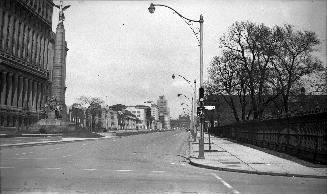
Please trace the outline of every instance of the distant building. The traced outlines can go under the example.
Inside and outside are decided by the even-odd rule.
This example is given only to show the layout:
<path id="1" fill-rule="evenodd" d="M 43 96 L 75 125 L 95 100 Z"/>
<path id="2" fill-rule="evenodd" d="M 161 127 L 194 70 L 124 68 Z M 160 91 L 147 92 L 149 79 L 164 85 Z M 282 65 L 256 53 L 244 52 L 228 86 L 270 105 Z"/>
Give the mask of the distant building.
<path id="1" fill-rule="evenodd" d="M 139 118 L 139 122 L 137 124 L 137 128 L 140 129 L 151 129 L 151 108 L 147 106 L 141 105 L 138 105 L 134 106 L 127 106 L 126 110 L 130 111 L 131 113 L 135 115 L 138 120 Z"/>
<path id="2" fill-rule="evenodd" d="M 78 126 L 81 127 L 85 127 L 86 125 L 86 121 L 85 108 L 77 104 L 73 104 L 73 105 L 69 107 L 69 121 L 74 123 Z"/>
<path id="3" fill-rule="evenodd" d="M 109 115 L 109 130 L 115 130 L 119 129 L 118 120 L 118 112 L 110 109 L 109 110 L 108 114 L 109 113 L 108 117 Z"/>
<path id="4" fill-rule="evenodd" d="M 170 115 L 169 111 L 168 102 L 165 98 L 164 96 L 159 96 L 159 100 L 158 98 L 157 103 L 159 111 L 159 119 L 162 124 L 162 128 L 168 130 L 170 129 Z"/>
<path id="5" fill-rule="evenodd" d="M 137 124 L 139 123 L 139 119 L 133 114 L 130 111 L 126 110 L 124 112 L 124 123 L 125 121 L 124 126 L 125 124 L 124 129 L 127 130 L 133 130 L 137 129 Z"/>
<path id="6" fill-rule="evenodd" d="M 162 130 L 162 124 L 160 120 L 159 119 L 159 108 L 157 104 L 156 104 L 152 101 L 146 101 L 148 102 L 144 102 L 148 104 L 146 105 L 151 107 L 151 118 L 152 116 L 151 121 L 152 119 L 151 125 L 151 129 L 156 130 Z"/>
<path id="7" fill-rule="evenodd" d="M 171 128 L 174 129 L 180 129 L 189 130 L 190 128 L 190 121 L 191 123 L 189 115 L 179 115 L 179 118 L 177 119 L 172 119 L 171 122 Z"/>

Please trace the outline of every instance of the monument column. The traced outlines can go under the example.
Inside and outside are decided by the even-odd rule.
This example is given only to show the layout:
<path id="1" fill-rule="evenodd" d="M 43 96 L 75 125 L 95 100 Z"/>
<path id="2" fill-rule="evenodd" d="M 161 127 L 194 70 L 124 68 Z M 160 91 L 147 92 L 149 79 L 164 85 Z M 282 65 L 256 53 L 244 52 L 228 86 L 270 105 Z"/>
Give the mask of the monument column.
<path id="1" fill-rule="evenodd" d="M 62 109 L 61 114 L 63 119 L 67 118 L 66 117 L 66 113 L 65 94 L 65 83 L 66 71 L 65 73 L 66 65 L 66 54 L 67 50 L 65 38 L 65 31 L 63 22 L 64 20 L 64 12 L 62 12 L 70 6 L 67 6 L 63 7 L 63 2 L 61 1 L 59 6 L 55 6 L 60 9 L 59 16 L 59 22 L 56 29 L 55 47 L 54 50 L 54 62 L 53 67 L 52 82 L 51 95 L 56 98 L 57 103 L 61 106 Z"/>

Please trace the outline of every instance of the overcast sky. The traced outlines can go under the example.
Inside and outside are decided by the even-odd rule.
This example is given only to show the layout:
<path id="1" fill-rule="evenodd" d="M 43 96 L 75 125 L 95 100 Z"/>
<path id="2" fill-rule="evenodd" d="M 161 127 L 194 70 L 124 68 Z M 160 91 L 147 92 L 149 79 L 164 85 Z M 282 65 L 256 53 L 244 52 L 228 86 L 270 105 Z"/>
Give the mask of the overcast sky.
<path id="1" fill-rule="evenodd" d="M 182 93 L 188 96 L 192 97 L 192 88 L 183 80 L 170 78 L 173 73 L 182 75 L 191 80 L 199 79 L 199 49 L 196 37 L 184 21 L 170 10 L 163 7 L 156 7 L 155 14 L 150 14 L 147 9 L 151 2 L 163 4 L 170 6 L 186 17 L 196 21 L 202 13 L 204 18 L 204 80 L 207 76 L 207 69 L 213 56 L 219 55 L 221 51 L 218 47 L 218 40 L 235 21 L 250 21 L 258 23 L 263 23 L 269 26 L 288 24 L 292 24 L 298 29 L 316 32 L 322 43 L 318 55 L 326 65 L 326 0 L 292 0 L 288 1 L 282 0 L 201 0 L 195 1 L 191 0 L 139 1 L 93 1 L 89 0 L 79 1 L 67 1 L 63 3 L 72 5 L 65 13 L 66 19 L 64 23 L 66 31 L 66 39 L 69 50 L 67 56 L 66 104 L 70 105 L 75 102 L 77 97 L 82 95 L 100 97 L 110 105 L 117 104 L 133 105 L 142 104 L 147 100 L 157 101 L 159 95 L 165 95 L 168 100 L 172 118 L 176 117 L 183 112 L 180 104 L 184 100 L 177 97 L 177 93 Z M 58 10 L 55 8 L 53 18 L 53 29 L 54 33 L 58 20 Z M 196 22 L 193 27 L 200 27 Z M 54 1 L 57 5 L 59 1 Z"/>

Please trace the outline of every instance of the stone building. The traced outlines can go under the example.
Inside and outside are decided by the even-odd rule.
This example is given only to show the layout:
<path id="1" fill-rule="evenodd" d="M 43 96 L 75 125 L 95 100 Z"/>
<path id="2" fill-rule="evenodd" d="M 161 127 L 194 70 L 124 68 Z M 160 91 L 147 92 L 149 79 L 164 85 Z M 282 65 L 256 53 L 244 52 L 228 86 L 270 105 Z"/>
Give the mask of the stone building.
<path id="1" fill-rule="evenodd" d="M 159 96 L 159 100 L 158 98 L 157 103 L 159 111 L 159 119 L 162 124 L 162 128 L 168 130 L 170 130 L 170 115 L 169 110 L 168 103 L 167 99 L 163 96 Z"/>
<path id="2" fill-rule="evenodd" d="M 0 130 L 24 130 L 39 119 L 42 108 L 51 92 L 52 72 L 54 60 L 54 54 L 55 34 L 52 30 L 52 24 L 53 4 L 52 0 L 0 0 L 0 78 L 1 82 L 0 87 Z"/>

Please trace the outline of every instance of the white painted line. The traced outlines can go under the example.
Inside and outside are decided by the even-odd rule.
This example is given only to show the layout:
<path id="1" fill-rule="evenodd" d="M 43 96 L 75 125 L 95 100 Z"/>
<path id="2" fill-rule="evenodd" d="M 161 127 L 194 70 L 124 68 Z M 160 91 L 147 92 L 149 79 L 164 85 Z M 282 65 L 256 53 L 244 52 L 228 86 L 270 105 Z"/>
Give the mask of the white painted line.
<path id="1" fill-rule="evenodd" d="M 173 165 L 176 163 L 169 163 Z"/>
<path id="2" fill-rule="evenodd" d="M 134 170 L 116 170 L 114 171 L 123 172 L 129 172 Z"/>
<path id="3" fill-rule="evenodd" d="M 232 190 L 233 194 L 240 194 L 240 192 L 236 190 L 229 184 L 217 175 L 213 173 L 210 173 L 223 184 L 228 188 Z"/>
<path id="4" fill-rule="evenodd" d="M 11 159 L 24 160 L 31 159 L 40 160 L 44 160 L 48 158 L 13 158 Z"/>
<path id="5" fill-rule="evenodd" d="M 62 168 L 45 168 L 43 169 L 54 170 L 58 170 Z"/>
<path id="6" fill-rule="evenodd" d="M 83 169 L 81 170 L 92 171 L 96 171 L 98 169 Z"/>
<path id="7" fill-rule="evenodd" d="M 25 151 L 23 154 L 22 152 L 22 155 L 26 155 Z"/>
<path id="8" fill-rule="evenodd" d="M 73 155 L 64 155 L 63 158 L 69 157 Z"/>
<path id="9" fill-rule="evenodd" d="M 87 144 L 82 144 L 82 146 L 85 146 Z"/>
<path id="10" fill-rule="evenodd" d="M 0 167 L 0 169 L 10 169 L 15 167 Z"/>
<path id="11" fill-rule="evenodd" d="M 165 171 L 152 171 L 150 172 L 157 173 L 165 173 Z"/>

